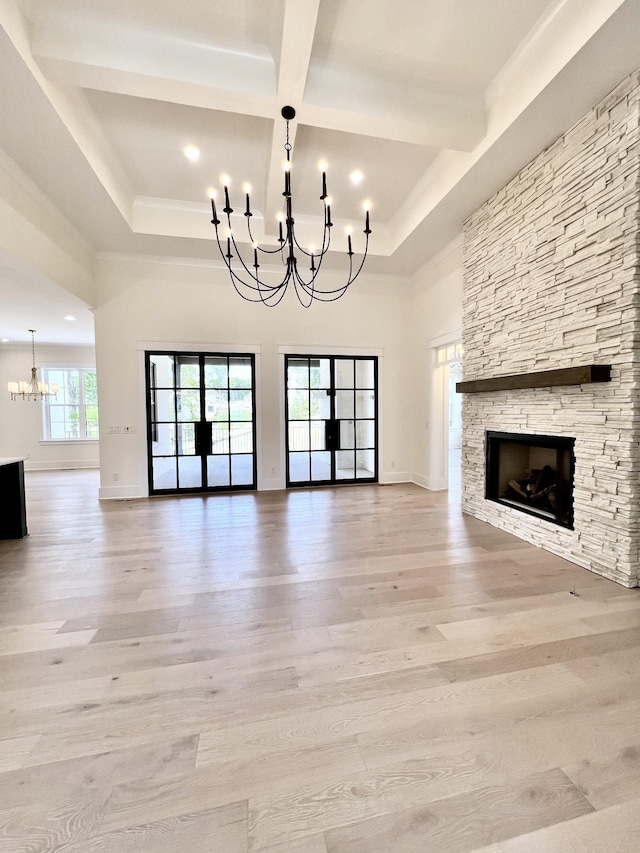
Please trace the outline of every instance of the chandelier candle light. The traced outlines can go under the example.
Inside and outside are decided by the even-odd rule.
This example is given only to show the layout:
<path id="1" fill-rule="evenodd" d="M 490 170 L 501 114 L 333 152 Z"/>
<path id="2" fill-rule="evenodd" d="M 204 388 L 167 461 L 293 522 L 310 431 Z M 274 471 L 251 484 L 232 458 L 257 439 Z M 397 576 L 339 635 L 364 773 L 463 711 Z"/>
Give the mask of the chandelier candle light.
<path id="1" fill-rule="evenodd" d="M 35 401 L 47 397 L 56 395 L 59 389 L 58 385 L 54 383 L 50 386 L 46 383 L 39 381 L 35 361 L 35 347 L 34 338 L 35 330 L 29 330 L 32 340 L 32 359 L 31 378 L 29 382 L 23 381 L 18 382 L 12 381 L 8 381 L 8 389 L 11 395 L 11 401 L 17 400 L 20 397 L 25 400 L 31 400 Z"/>
<path id="2" fill-rule="evenodd" d="M 286 142 L 284 146 L 286 157 L 284 176 L 284 213 L 278 216 L 278 247 L 271 249 L 260 247 L 253 237 L 251 227 L 252 215 L 249 190 L 246 194 L 245 216 L 250 240 L 253 245 L 253 265 L 248 265 L 242 258 L 233 233 L 231 222 L 232 209 L 230 203 L 227 178 L 223 180 L 225 205 L 222 212 L 226 215 L 226 238 L 221 238 L 219 230 L 221 222 L 217 214 L 215 199 L 211 196 L 212 213 L 218 246 L 236 291 L 247 301 L 260 302 L 270 307 L 277 305 L 285 295 L 289 283 L 293 282 L 298 299 L 304 307 L 308 307 L 315 301 L 331 302 L 340 299 L 362 271 L 368 250 L 370 228 L 369 205 L 365 204 L 365 248 L 360 262 L 354 265 L 351 233 L 347 234 L 347 253 L 349 260 L 349 273 L 346 283 L 332 289 L 323 289 L 318 286 L 317 279 L 324 258 L 330 247 L 332 223 L 331 218 L 331 200 L 327 192 L 326 167 L 322 172 L 322 195 L 324 227 L 319 251 L 312 247 L 303 248 L 296 238 L 291 187 L 291 156 L 292 146 L 289 140 L 289 123 L 295 116 L 295 108 L 286 105 L 280 112 L 286 123 Z M 269 284 L 259 277 L 259 256 L 280 254 L 285 270 L 282 280 L 276 284 Z M 309 261 L 309 274 L 303 276 L 298 267 L 298 254 Z"/>

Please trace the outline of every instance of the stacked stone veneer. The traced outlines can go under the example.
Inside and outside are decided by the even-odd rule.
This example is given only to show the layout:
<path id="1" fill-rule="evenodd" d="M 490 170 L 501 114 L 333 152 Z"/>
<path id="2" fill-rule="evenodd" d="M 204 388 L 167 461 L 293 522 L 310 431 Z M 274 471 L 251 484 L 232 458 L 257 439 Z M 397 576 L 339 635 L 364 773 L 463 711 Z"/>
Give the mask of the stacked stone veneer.
<path id="1" fill-rule="evenodd" d="M 463 395 L 463 510 L 629 587 L 639 585 L 640 523 L 640 219 L 640 72 L 635 72 L 468 219 L 464 228 L 463 379 L 468 380 L 595 363 L 612 365 L 611 383 Z M 485 430 L 575 436 L 574 531 L 568 530 L 485 499 Z"/>

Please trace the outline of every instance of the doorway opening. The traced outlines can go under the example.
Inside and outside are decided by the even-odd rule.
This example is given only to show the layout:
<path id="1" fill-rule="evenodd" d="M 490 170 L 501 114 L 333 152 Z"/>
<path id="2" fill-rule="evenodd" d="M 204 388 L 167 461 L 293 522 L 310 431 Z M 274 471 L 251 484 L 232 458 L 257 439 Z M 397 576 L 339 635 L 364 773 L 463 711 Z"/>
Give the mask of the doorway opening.
<path id="1" fill-rule="evenodd" d="M 377 446 L 378 434 L 377 411 L 377 357 L 285 355 L 286 419 L 286 486 L 323 485 L 368 482 L 378 482 Z"/>
<path id="2" fill-rule="evenodd" d="M 462 396 L 456 393 L 455 386 L 462 378 L 462 364 L 463 346 L 460 340 L 434 347 L 434 363 L 432 393 L 430 454 L 431 488 L 437 490 L 448 489 L 451 500 L 459 500 L 461 485 L 462 410 Z"/>
<path id="3" fill-rule="evenodd" d="M 253 355 L 175 352 L 146 352 L 147 435 L 149 491 L 150 495 L 256 489 L 256 474 L 255 362 Z"/>

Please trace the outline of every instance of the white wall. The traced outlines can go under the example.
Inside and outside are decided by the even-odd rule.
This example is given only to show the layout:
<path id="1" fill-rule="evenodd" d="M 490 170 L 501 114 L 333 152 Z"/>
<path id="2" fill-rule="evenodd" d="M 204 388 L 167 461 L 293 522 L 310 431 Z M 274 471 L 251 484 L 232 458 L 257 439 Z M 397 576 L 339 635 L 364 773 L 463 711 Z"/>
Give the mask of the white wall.
<path id="1" fill-rule="evenodd" d="M 439 422 L 443 418 L 441 397 L 445 391 L 434 387 L 433 346 L 460 339 L 462 326 L 462 294 L 463 272 L 462 241 L 461 236 L 447 246 L 413 277 L 413 292 L 412 321 L 414 388 L 414 481 L 430 489 L 446 488 L 446 461 L 442 452 L 444 426 Z"/>
<path id="2" fill-rule="evenodd" d="M 11 401 L 7 386 L 8 381 L 29 381 L 32 361 L 31 345 L 2 344 L 0 348 L 0 456 L 24 456 L 29 458 L 25 462 L 25 470 L 65 468 L 97 467 L 99 463 L 99 445 L 98 441 L 80 442 L 42 442 L 42 409 L 40 403 L 22 400 Z M 38 368 L 51 367 L 93 367 L 95 363 L 95 353 L 92 347 L 36 345 L 36 363 Z"/>
<path id="3" fill-rule="evenodd" d="M 152 259 L 110 257 L 97 261 L 96 347 L 101 421 L 101 498 L 144 496 L 148 494 L 143 359 L 145 347 L 223 351 L 232 345 L 257 352 L 258 488 L 284 488 L 283 347 L 303 353 L 346 352 L 380 355 L 380 481 L 412 480 L 414 455 L 413 436 L 414 396 L 417 379 L 413 359 L 412 328 L 413 296 L 408 281 L 359 278 L 345 297 L 330 305 L 318 304 L 304 310 L 290 292 L 278 307 L 271 309 L 245 302 L 233 290 L 226 272 L 201 263 L 160 262 Z M 136 433 L 110 435 L 109 425 L 135 425 Z"/>

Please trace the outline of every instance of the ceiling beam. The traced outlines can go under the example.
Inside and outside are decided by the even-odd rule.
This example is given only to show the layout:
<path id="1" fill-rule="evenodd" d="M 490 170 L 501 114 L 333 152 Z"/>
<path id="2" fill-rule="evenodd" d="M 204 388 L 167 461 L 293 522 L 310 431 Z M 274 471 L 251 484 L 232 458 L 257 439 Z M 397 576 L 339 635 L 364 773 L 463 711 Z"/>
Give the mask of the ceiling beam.
<path id="1" fill-rule="evenodd" d="M 273 115 L 279 115 L 283 106 L 290 105 L 299 110 L 303 98 L 311 56 L 320 0 L 286 0 L 283 25 L 278 73 L 277 96 L 278 106 Z M 275 233 L 275 213 L 282 209 L 283 170 L 282 165 L 284 157 L 283 145 L 286 137 L 283 121 L 276 119 L 273 125 L 270 159 L 266 185 L 264 219 L 267 233 Z M 290 125 L 290 144 L 294 145 L 299 120 L 297 116 L 295 121 Z"/>

